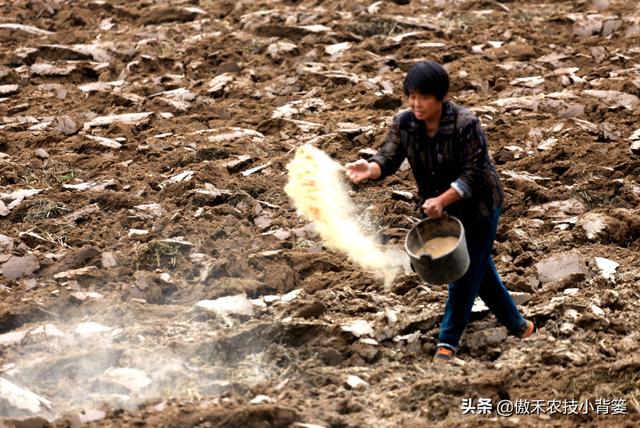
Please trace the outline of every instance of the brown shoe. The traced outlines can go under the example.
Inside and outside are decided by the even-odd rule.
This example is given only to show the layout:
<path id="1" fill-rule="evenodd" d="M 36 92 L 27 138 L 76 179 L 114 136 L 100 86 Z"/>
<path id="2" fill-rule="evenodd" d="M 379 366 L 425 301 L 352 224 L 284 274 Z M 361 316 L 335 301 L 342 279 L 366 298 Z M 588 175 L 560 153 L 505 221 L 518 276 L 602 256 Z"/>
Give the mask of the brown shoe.
<path id="1" fill-rule="evenodd" d="M 531 336 L 534 333 L 535 329 L 535 324 L 531 321 L 527 320 L 527 325 L 525 329 L 521 332 L 520 338 L 527 338 Z"/>
<path id="2" fill-rule="evenodd" d="M 454 358 L 454 352 L 453 350 L 446 347 L 441 346 L 437 348 L 433 358 L 434 361 L 443 362 L 452 362 Z"/>

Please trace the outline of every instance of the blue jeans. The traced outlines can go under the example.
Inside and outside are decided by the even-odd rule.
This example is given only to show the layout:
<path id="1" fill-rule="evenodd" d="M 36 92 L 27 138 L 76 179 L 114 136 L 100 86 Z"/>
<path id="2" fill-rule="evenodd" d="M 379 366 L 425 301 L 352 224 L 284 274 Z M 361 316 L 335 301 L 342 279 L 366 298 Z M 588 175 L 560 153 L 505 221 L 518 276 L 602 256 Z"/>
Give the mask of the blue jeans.
<path id="1" fill-rule="evenodd" d="M 474 300 L 478 296 L 482 299 L 501 324 L 505 326 L 511 335 L 520 335 L 527 325 L 524 319 L 517 308 L 511 296 L 501 280 L 494 263 L 491 254 L 501 210 L 498 208 L 489 216 L 464 225 L 470 260 L 470 265 L 464 276 L 448 285 L 448 297 L 439 335 L 439 346 L 447 347 L 455 351 L 465 328 L 469 321 Z"/>

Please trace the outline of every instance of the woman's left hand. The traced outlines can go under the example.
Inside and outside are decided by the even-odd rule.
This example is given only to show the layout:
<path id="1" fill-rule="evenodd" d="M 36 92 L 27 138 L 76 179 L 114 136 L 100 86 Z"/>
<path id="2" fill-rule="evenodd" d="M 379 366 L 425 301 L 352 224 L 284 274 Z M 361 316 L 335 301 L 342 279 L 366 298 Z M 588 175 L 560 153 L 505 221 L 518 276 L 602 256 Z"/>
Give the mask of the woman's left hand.
<path id="1" fill-rule="evenodd" d="M 430 218 L 436 219 L 442 217 L 444 209 L 444 204 L 440 198 L 436 197 L 437 198 L 431 198 L 426 200 L 422 206 L 422 208 L 426 215 Z"/>

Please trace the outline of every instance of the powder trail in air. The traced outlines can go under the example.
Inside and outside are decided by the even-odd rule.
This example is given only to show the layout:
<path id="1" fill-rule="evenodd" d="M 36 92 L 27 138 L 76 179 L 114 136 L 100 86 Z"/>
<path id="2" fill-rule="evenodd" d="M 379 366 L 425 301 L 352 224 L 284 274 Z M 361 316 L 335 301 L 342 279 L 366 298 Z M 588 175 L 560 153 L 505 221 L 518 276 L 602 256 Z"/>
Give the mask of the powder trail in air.
<path id="1" fill-rule="evenodd" d="M 349 196 L 344 176 L 344 168 L 322 151 L 310 145 L 304 145 L 297 149 L 294 159 L 286 166 L 289 172 L 288 182 L 284 189 L 300 212 L 314 222 L 317 231 L 327 247 L 347 254 L 352 261 L 384 280 L 386 286 L 389 286 L 399 271 L 402 261 L 397 252 L 387 251 L 371 234 L 366 232 L 358 220 L 358 210 Z"/>

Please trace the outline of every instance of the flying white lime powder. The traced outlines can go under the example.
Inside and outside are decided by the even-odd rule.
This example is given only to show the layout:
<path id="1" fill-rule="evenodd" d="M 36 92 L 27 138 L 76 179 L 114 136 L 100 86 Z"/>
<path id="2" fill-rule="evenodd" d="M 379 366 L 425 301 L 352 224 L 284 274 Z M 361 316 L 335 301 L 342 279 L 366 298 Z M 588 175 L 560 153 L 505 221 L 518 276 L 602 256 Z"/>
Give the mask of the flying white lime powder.
<path id="1" fill-rule="evenodd" d="M 287 165 L 289 175 L 285 191 L 293 201 L 296 208 L 305 216 L 314 222 L 317 231 L 328 248 L 346 253 L 351 260 L 384 281 L 385 286 L 389 286 L 399 271 L 403 261 L 398 252 L 385 249 L 371 234 L 367 233 L 358 221 L 357 210 L 348 193 L 344 178 L 344 168 L 322 151 L 310 145 L 304 145 L 297 149 L 294 159 Z"/>

